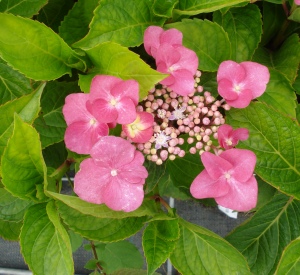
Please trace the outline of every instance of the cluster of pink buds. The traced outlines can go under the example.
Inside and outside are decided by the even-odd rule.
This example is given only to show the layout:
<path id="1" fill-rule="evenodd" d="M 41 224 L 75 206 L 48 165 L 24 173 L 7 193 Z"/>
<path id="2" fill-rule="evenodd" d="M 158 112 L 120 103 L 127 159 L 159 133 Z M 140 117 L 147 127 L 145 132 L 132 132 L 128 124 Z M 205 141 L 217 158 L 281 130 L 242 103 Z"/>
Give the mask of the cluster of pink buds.
<path id="1" fill-rule="evenodd" d="M 136 143 L 136 147 L 146 155 L 148 160 L 152 161 L 159 165 L 168 159 L 173 160 L 177 157 L 184 157 L 186 151 L 183 145 L 187 143 L 191 154 L 201 153 L 215 149 L 213 143 L 217 143 L 218 138 L 217 133 L 219 126 L 225 123 L 225 119 L 220 111 L 220 107 L 226 110 L 230 108 L 228 104 L 216 99 L 207 91 L 203 92 L 203 87 L 199 85 L 200 81 L 201 72 L 197 70 L 194 80 L 194 91 L 185 96 L 180 95 L 165 86 L 157 85 L 157 88 L 150 91 L 148 95 L 137 107 L 137 111 L 150 113 L 154 116 L 153 135 L 146 143 Z M 121 136 L 125 137 L 124 131 Z"/>

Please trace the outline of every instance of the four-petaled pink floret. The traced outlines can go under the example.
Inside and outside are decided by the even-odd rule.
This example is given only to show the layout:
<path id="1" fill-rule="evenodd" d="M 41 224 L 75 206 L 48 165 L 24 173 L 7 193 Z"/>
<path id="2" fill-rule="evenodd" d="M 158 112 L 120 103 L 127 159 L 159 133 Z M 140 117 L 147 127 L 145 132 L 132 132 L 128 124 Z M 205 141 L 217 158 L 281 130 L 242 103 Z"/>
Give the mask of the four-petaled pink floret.
<path id="1" fill-rule="evenodd" d="M 136 105 L 138 104 L 139 96 L 139 89 L 138 82 L 134 80 L 123 80 L 119 78 L 113 76 L 103 75 L 98 75 L 93 78 L 91 85 L 90 94 L 90 100 L 88 108 L 90 108 L 98 121 L 108 123 L 114 123 L 125 124 L 132 123 L 136 118 Z"/>
<path id="2" fill-rule="evenodd" d="M 190 191 L 193 197 L 200 199 L 209 198 L 214 198 L 219 205 L 238 211 L 248 211 L 252 209 L 256 206 L 258 189 L 257 182 L 253 174 L 256 162 L 256 156 L 252 151 L 243 149 L 230 149 L 217 156 L 209 152 L 204 152 L 200 157 L 205 168 L 194 180 L 190 188 Z"/>
<path id="3" fill-rule="evenodd" d="M 103 136 L 108 135 L 109 129 L 108 125 L 97 120 L 93 111 L 87 109 L 87 103 L 90 99 L 90 95 L 82 93 L 75 93 L 67 96 L 65 100 L 65 104 L 62 111 L 66 122 L 67 123 L 67 127 L 64 138 L 65 142 L 67 148 L 79 154 L 89 154 L 91 149 L 96 142 Z"/>
<path id="4" fill-rule="evenodd" d="M 269 81 L 270 77 L 269 71 L 267 67 L 258 63 L 249 61 L 243 62 L 239 64 L 233 61 L 229 60 L 221 63 L 218 70 L 217 74 L 218 90 L 219 94 L 223 97 L 230 106 L 237 108 L 245 108 L 250 104 L 251 100 L 256 98 L 262 95 L 266 89 L 266 86 Z"/>
<path id="5" fill-rule="evenodd" d="M 95 144 L 91 151 L 91 158 L 86 159 L 81 163 L 79 172 L 75 175 L 74 182 L 74 192 L 82 199 L 91 203 L 100 204 L 104 203 L 113 210 L 118 211 L 122 210 L 128 212 L 135 210 L 141 205 L 144 197 L 143 185 L 148 175 L 147 169 L 143 166 L 144 158 L 143 154 L 135 149 L 135 147 L 128 141 L 119 137 L 111 136 L 104 136 L 99 142 Z"/>
<path id="6" fill-rule="evenodd" d="M 153 128 L 154 118 L 152 114 L 147 112 L 139 112 L 138 111 L 136 120 L 130 124 L 128 124 L 122 125 L 122 129 L 125 133 L 133 142 L 138 143 L 145 143 L 150 140 L 153 134 Z"/>
<path id="7" fill-rule="evenodd" d="M 218 136 L 218 141 L 221 147 L 225 149 L 230 149 L 237 145 L 240 139 L 241 140 L 247 140 L 249 136 L 249 130 L 245 128 L 239 128 L 234 130 L 230 125 L 224 124 L 219 127 L 217 132 Z"/>

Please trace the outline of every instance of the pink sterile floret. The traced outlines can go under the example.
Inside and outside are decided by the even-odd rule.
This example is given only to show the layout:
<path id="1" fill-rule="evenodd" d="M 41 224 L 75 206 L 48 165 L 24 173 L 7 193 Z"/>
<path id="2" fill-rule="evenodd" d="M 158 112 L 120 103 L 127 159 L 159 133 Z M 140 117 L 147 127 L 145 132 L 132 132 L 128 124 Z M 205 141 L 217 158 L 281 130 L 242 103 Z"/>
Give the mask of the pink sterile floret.
<path id="1" fill-rule="evenodd" d="M 138 143 L 145 143 L 150 140 L 153 134 L 153 128 L 154 118 L 152 114 L 147 112 L 139 112 L 138 111 L 136 120 L 130 124 L 122 125 L 122 129 L 125 133 L 133 142 Z"/>
<path id="2" fill-rule="evenodd" d="M 164 42 L 158 49 L 156 56 L 156 60 L 157 70 L 160 72 L 170 74 L 169 76 L 160 82 L 160 83 L 169 87 L 176 93 L 180 95 L 185 96 L 193 92 L 194 92 L 194 82 L 195 84 L 194 76 L 196 73 L 198 66 L 198 58 L 195 52 L 183 46 L 173 46 Z"/>
<path id="3" fill-rule="evenodd" d="M 241 140 L 247 140 L 249 136 L 249 130 L 245 128 L 239 128 L 235 130 L 229 125 L 225 124 L 224 124 L 219 127 L 217 132 L 218 136 L 218 141 L 221 147 L 225 149 L 230 149 L 237 145 L 240 139 Z"/>
<path id="4" fill-rule="evenodd" d="M 75 175 L 74 182 L 74 191 L 80 198 L 91 203 L 100 204 L 104 203 L 110 208 L 116 211 L 122 210 L 128 212 L 135 210 L 141 205 L 144 197 L 143 185 L 148 175 L 147 169 L 143 166 L 144 158 L 141 152 L 137 151 L 133 145 L 128 141 L 119 137 L 111 136 L 102 137 L 99 142 L 95 144 L 91 151 L 91 158 L 86 159 L 81 163 L 79 172 Z"/>
<path id="5" fill-rule="evenodd" d="M 95 114 L 87 109 L 87 103 L 90 99 L 90 95 L 82 93 L 75 93 L 67 96 L 65 100 L 65 104 L 62 111 L 67 124 L 67 127 L 64 138 L 65 142 L 67 148 L 79 154 L 89 154 L 91 149 L 96 142 L 103 136 L 108 135 L 109 129 L 108 124 L 99 122 L 95 117 Z"/>
<path id="6" fill-rule="evenodd" d="M 113 76 L 103 75 L 98 75 L 93 78 L 91 85 L 90 93 L 91 99 L 88 108 L 91 109 L 98 121 L 108 123 L 114 123 L 125 124 L 132 123 L 136 118 L 136 106 L 138 102 L 139 98 L 139 91 L 138 82 L 134 80 L 127 80 L 125 81 L 119 78 Z"/>
<path id="7" fill-rule="evenodd" d="M 166 31 L 163 30 L 163 28 L 156 26 L 151 26 L 146 29 L 146 30 L 144 34 L 144 46 L 147 53 L 155 58 L 156 56 L 157 50 L 160 46 L 161 44 L 166 43 L 172 45 L 182 45 L 182 33 L 176 29 L 170 29 Z"/>
<path id="8" fill-rule="evenodd" d="M 294 1 L 296 5 L 300 5 L 300 0 L 296 0 Z"/>
<path id="9" fill-rule="evenodd" d="M 219 205 L 238 211 L 248 211 L 255 207 L 257 202 L 257 197 L 258 191 L 257 182 L 253 174 L 256 162 L 256 157 L 253 151 L 241 149 L 230 149 L 217 156 L 209 152 L 205 152 L 201 155 L 201 159 L 205 168 L 193 181 L 190 190 L 191 194 L 196 198 L 200 199 L 207 198 L 214 198 Z"/>
<path id="10" fill-rule="evenodd" d="M 223 97 L 230 106 L 237 108 L 243 108 L 247 107 L 250 103 L 252 99 L 256 98 L 262 95 L 266 89 L 266 86 L 269 81 L 270 77 L 269 71 L 267 67 L 258 63 L 249 61 L 240 63 L 240 64 L 230 60 L 221 63 L 218 70 L 217 74 L 218 90 L 219 94 Z"/>

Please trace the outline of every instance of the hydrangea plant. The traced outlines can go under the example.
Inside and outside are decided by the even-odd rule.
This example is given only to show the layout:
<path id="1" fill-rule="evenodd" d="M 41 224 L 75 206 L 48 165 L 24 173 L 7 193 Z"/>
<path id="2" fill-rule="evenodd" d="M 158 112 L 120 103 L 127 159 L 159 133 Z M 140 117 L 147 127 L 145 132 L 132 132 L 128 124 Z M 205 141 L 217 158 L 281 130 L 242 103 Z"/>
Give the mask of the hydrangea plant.
<path id="1" fill-rule="evenodd" d="M 23 258 L 35 275 L 74 274 L 73 252 L 82 240 L 87 241 L 95 257 L 85 265 L 96 274 L 154 274 L 167 259 L 180 274 L 300 274 L 300 222 L 300 109 L 299 105 L 300 81 L 298 74 L 300 59 L 299 26 L 300 20 L 300 2 L 291 0 L 209 0 L 80 0 L 76 1 L 34 0 L 1 0 L 0 5 L 0 181 L 0 235 L 5 239 L 19 241 Z M 191 200 L 213 207 L 247 213 L 250 218 L 224 238 L 179 216 L 167 198 Z M 124 241 L 141 231 L 146 266 L 132 243 Z M 112 253 L 121 259 L 117 265 L 113 261 Z M 63 184 L 62 178 L 67 178 L 69 184 Z"/>

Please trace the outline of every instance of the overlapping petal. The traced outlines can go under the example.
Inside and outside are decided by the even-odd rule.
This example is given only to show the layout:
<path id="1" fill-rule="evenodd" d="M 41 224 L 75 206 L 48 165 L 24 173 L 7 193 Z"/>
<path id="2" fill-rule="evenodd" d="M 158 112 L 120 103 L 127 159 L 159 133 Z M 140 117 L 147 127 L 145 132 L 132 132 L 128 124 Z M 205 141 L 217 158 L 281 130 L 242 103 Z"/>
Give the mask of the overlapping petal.
<path id="1" fill-rule="evenodd" d="M 218 128 L 218 141 L 221 147 L 225 148 L 226 149 L 230 149 L 237 145 L 239 141 L 240 140 L 244 140 L 248 139 L 249 135 L 249 130 L 245 128 L 241 128 L 234 130 L 230 125 L 224 124 Z"/>

